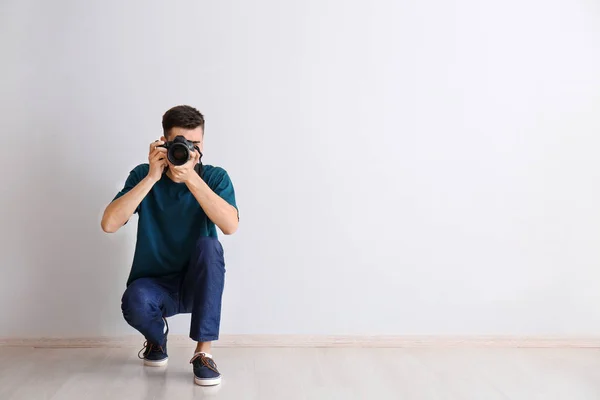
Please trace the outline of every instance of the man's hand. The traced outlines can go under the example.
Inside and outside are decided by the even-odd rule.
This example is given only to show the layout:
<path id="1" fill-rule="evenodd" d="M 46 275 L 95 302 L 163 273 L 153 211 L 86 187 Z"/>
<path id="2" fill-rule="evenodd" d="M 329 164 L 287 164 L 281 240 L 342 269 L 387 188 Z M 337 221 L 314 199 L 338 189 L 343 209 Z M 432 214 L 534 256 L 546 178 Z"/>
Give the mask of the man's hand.
<path id="1" fill-rule="evenodd" d="M 148 176 L 152 181 L 157 182 L 161 179 L 163 171 L 167 166 L 167 149 L 159 146 L 165 143 L 159 140 L 158 140 L 150 144 L 149 156 L 148 157 L 149 165 L 149 169 Z"/>
<path id="2" fill-rule="evenodd" d="M 175 166 L 169 162 L 168 162 L 171 178 L 176 182 L 187 183 L 190 179 L 196 177 L 197 173 L 194 168 L 199 161 L 200 156 L 197 150 L 194 150 L 188 162 L 180 166 Z"/>

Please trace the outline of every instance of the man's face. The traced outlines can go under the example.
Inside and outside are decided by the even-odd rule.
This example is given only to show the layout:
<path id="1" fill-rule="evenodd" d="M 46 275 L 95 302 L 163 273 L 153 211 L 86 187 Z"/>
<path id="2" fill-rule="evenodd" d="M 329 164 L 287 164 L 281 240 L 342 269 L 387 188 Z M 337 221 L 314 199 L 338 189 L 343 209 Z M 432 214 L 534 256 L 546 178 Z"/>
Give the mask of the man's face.
<path id="1" fill-rule="evenodd" d="M 176 136 L 184 136 L 188 140 L 192 142 L 199 148 L 202 153 L 203 151 L 203 131 L 202 127 L 198 127 L 194 129 L 188 129 L 175 127 L 170 130 L 167 138 L 163 137 L 160 139 L 165 142 L 173 140 Z"/>

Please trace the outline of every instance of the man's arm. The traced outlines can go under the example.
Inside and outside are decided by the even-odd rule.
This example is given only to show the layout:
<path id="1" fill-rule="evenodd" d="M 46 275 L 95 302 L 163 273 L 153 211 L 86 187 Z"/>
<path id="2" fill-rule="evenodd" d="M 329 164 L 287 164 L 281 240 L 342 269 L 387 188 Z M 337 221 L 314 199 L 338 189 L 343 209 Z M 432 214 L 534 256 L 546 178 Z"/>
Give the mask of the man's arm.
<path id="1" fill-rule="evenodd" d="M 185 181 L 185 183 L 200 205 L 210 220 L 218 226 L 225 235 L 231 235 L 237 230 L 239 221 L 237 209 L 228 203 L 211 189 L 197 173 L 190 175 L 189 179 Z"/>
<path id="2" fill-rule="evenodd" d="M 136 176 L 132 172 L 123 190 L 120 194 L 126 191 L 122 196 L 112 201 L 106 208 L 101 223 L 102 230 L 108 233 L 114 233 L 124 225 L 131 217 L 147 194 L 148 194 L 154 185 L 161 177 L 164 170 L 167 165 L 166 156 L 166 149 L 158 146 L 162 145 L 163 141 L 155 141 L 150 145 L 149 156 L 149 169 L 146 177 Z"/>
<path id="3" fill-rule="evenodd" d="M 144 178 L 131 190 L 119 198 L 110 203 L 105 210 L 101 224 L 103 231 L 109 233 L 114 233 L 124 225 L 131 217 L 139 205 L 152 188 L 157 181 L 148 175 Z"/>

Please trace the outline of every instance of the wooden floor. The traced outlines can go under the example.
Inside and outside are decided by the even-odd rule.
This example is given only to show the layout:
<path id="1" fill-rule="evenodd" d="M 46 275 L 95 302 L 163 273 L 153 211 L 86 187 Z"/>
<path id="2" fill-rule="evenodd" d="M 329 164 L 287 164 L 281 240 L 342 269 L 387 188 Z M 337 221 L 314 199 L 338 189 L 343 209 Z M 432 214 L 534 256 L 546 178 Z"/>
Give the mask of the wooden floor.
<path id="1" fill-rule="evenodd" d="M 136 399 L 197 399 L 210 398 L 244 400 L 249 399 L 271 400 L 318 399 L 357 399 L 450 400 L 459 399 L 488 400 L 502 399 L 545 400 L 600 400 L 600 349 L 441 349 L 279 348 L 219 348 L 213 353 L 225 379 L 220 387 L 202 388 L 194 385 L 189 361 L 192 350 L 180 348 L 170 349 L 169 366 L 164 368 L 143 367 L 133 348 L 94 349 L 41 349 L 0 347 L 0 399 L 78 399 L 109 399 L 113 400 Z"/>

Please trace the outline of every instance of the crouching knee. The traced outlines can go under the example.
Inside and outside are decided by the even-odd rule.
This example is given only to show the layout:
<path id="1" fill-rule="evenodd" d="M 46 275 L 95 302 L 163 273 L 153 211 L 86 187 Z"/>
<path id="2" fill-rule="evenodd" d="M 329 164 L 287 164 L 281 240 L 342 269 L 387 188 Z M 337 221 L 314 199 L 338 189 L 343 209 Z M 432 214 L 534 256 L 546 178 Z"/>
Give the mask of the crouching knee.
<path id="1" fill-rule="evenodd" d="M 131 283 L 125 291 L 122 297 L 121 306 L 124 319 L 131 325 L 135 327 L 140 325 L 147 321 L 152 319 L 161 314 L 160 307 L 156 299 L 156 295 L 151 288 L 146 279 L 142 278 Z"/>

